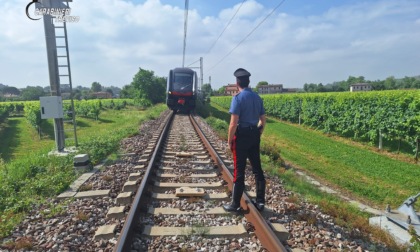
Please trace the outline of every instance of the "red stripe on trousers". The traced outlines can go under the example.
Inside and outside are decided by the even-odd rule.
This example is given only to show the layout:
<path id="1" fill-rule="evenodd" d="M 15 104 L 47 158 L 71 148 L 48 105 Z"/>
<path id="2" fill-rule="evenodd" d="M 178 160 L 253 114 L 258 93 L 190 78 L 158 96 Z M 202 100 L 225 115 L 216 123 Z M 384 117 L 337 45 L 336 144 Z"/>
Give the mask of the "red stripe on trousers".
<path id="1" fill-rule="evenodd" d="M 236 134 L 233 138 L 232 152 L 233 154 L 234 171 L 233 181 L 234 183 L 236 182 L 237 172 L 237 166 L 236 149 Z"/>

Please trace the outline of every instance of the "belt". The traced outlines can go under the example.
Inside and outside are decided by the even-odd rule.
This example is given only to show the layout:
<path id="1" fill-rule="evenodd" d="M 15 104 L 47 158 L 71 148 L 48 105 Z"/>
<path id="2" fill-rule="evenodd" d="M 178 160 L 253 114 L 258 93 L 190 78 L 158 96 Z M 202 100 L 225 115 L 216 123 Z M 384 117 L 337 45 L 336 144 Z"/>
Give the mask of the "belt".
<path id="1" fill-rule="evenodd" d="M 258 129 L 258 126 L 257 125 L 253 125 L 251 126 L 247 126 L 241 127 L 243 126 L 238 126 L 239 129 L 252 129 L 250 130 Z"/>

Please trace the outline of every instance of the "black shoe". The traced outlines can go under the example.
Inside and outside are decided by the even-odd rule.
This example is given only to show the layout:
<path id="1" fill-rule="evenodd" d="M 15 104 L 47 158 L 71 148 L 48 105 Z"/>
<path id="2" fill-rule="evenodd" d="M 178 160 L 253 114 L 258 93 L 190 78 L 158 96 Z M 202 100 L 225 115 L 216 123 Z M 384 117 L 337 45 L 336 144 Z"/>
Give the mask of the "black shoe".
<path id="1" fill-rule="evenodd" d="M 228 205 L 223 205 L 223 209 L 226 211 L 231 212 L 238 212 L 242 209 L 241 208 L 240 206 L 235 206 L 231 204 L 226 204 Z"/>
<path id="2" fill-rule="evenodd" d="M 263 203 L 257 203 L 257 202 L 253 200 L 252 202 L 257 209 L 257 210 L 261 212 L 262 211 L 264 210 L 265 204 Z"/>

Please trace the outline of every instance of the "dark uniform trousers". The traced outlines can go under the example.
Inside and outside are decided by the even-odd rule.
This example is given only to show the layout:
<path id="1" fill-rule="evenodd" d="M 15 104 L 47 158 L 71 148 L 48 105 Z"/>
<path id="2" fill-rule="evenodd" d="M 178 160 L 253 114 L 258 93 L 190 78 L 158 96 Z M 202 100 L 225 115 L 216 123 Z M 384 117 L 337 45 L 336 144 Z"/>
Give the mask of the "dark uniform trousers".
<path id="1" fill-rule="evenodd" d="M 249 159 L 251 164 L 253 173 L 257 184 L 257 202 L 264 203 L 265 185 L 265 178 L 261 167 L 260 152 L 260 130 L 255 126 L 240 128 L 239 125 L 233 139 L 233 144 L 232 149 L 234 165 L 234 176 L 233 180 L 234 184 L 232 201 L 235 205 L 240 203 L 239 202 L 245 187 L 245 170 L 247 157 Z"/>

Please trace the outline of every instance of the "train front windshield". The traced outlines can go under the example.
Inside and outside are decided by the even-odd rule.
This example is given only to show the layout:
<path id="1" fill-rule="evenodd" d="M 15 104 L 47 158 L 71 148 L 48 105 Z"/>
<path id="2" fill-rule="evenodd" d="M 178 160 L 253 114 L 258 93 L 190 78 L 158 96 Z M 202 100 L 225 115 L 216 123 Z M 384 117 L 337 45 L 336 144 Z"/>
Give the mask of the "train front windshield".
<path id="1" fill-rule="evenodd" d="M 191 92 L 193 87 L 193 75 L 186 73 L 175 73 L 174 76 L 173 87 L 173 91 L 184 92 Z"/>

